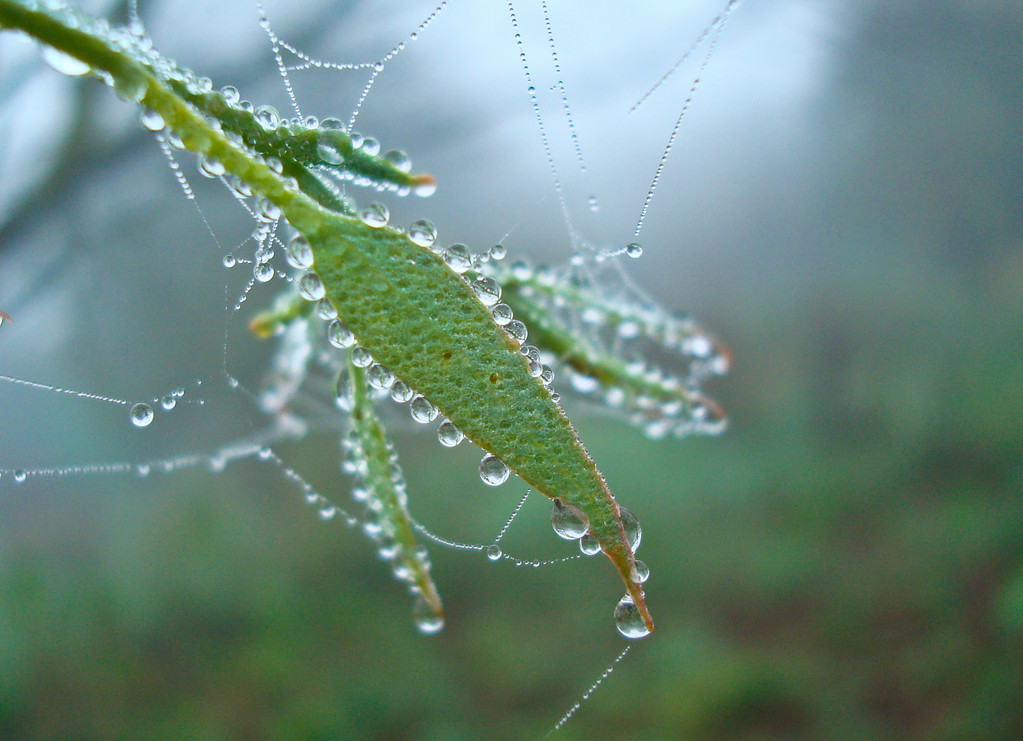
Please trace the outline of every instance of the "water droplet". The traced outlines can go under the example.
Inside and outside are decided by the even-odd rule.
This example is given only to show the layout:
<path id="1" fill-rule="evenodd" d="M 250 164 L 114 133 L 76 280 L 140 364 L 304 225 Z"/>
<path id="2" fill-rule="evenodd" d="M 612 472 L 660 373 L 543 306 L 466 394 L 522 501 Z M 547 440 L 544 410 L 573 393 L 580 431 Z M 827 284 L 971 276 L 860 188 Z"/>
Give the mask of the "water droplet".
<path id="1" fill-rule="evenodd" d="M 324 297 L 325 291 L 323 284 L 318 275 L 314 273 L 305 273 L 299 281 L 299 294 L 304 298 L 310 301 L 318 301 Z"/>
<path id="2" fill-rule="evenodd" d="M 141 125 L 149 131 L 157 132 L 163 130 L 165 127 L 164 119 L 159 114 L 152 110 L 144 108 L 140 111 L 139 118 Z"/>
<path id="3" fill-rule="evenodd" d="M 502 244 L 497 244 L 492 247 L 489 252 L 489 255 L 492 260 L 497 261 L 503 260 L 507 255 L 507 249 Z"/>
<path id="4" fill-rule="evenodd" d="M 259 124 L 268 129 L 275 129 L 279 125 L 280 117 L 277 109 L 270 105 L 259 105 L 253 112 L 253 114 Z"/>
<path id="5" fill-rule="evenodd" d="M 427 220 L 417 220 L 410 225 L 407 232 L 409 239 L 416 244 L 422 247 L 428 248 L 433 246 L 437 238 L 437 230 L 433 223 Z"/>
<path id="6" fill-rule="evenodd" d="M 486 550 L 486 555 L 488 559 L 495 562 L 501 559 L 503 552 L 501 548 L 497 544 L 493 544 L 488 546 Z"/>
<path id="7" fill-rule="evenodd" d="M 321 520 L 326 521 L 334 518 L 338 511 L 337 507 L 329 504 L 328 504 L 318 509 L 318 516 Z"/>
<path id="8" fill-rule="evenodd" d="M 220 91 L 227 103 L 233 105 L 239 102 L 240 98 L 240 94 L 237 88 L 228 84 L 227 86 L 222 87 Z"/>
<path id="9" fill-rule="evenodd" d="M 525 341 L 528 335 L 528 331 L 524 323 L 519 320 L 513 319 L 503 326 L 506 333 L 513 339 L 521 343 Z"/>
<path id="10" fill-rule="evenodd" d="M 577 506 L 563 502 L 559 499 L 555 499 L 552 506 L 551 517 L 552 527 L 561 538 L 568 540 L 576 540 L 586 534 L 589 525 L 587 515 Z"/>
<path id="11" fill-rule="evenodd" d="M 499 458 L 491 454 L 487 454 L 482 459 L 479 466 L 479 472 L 481 480 L 486 484 L 490 486 L 498 486 L 504 483 L 509 478 L 510 470 L 506 463 Z"/>
<path id="12" fill-rule="evenodd" d="M 14 472 L 13 476 L 15 483 L 22 483 L 27 479 L 28 475 L 26 471 L 18 469 Z"/>
<path id="13" fill-rule="evenodd" d="M 342 349 L 352 347 L 356 342 L 356 338 L 347 325 L 338 319 L 334 319 L 328 326 L 327 331 L 328 342 L 333 346 Z"/>
<path id="14" fill-rule="evenodd" d="M 288 264 L 295 268 L 302 269 L 309 269 L 313 264 L 313 252 L 308 242 L 303 236 L 299 234 L 290 239 L 285 250 L 285 254 Z"/>
<path id="15" fill-rule="evenodd" d="M 431 422 L 438 416 L 438 409 L 434 404 L 424 397 L 420 395 L 416 395 L 412 400 L 410 406 L 410 414 L 415 421 L 423 424 Z"/>
<path id="16" fill-rule="evenodd" d="M 383 155 L 383 159 L 388 162 L 397 169 L 405 173 L 411 172 L 412 164 L 406 153 L 400 150 L 389 150 Z"/>
<path id="17" fill-rule="evenodd" d="M 52 47 L 43 45 L 42 48 L 42 56 L 46 63 L 53 69 L 63 74 L 70 76 L 80 76 L 89 72 L 92 68 L 87 64 Z"/>
<path id="18" fill-rule="evenodd" d="M 317 155 L 320 160 L 327 164 L 337 166 L 343 164 L 345 160 L 344 155 L 333 136 L 322 136 L 317 144 Z"/>
<path id="19" fill-rule="evenodd" d="M 130 421 L 136 427 L 140 428 L 148 426 L 153 420 L 155 415 L 152 407 L 146 403 L 137 403 L 130 408 Z"/>
<path id="20" fill-rule="evenodd" d="M 331 117 L 320 120 L 320 128 L 326 130 L 335 130 L 345 132 L 345 127 L 343 123 L 340 119 Z"/>
<path id="21" fill-rule="evenodd" d="M 468 247 L 462 243 L 457 243 L 448 247 L 444 252 L 444 260 L 450 269 L 459 274 L 465 273 L 472 266 L 472 257 Z"/>
<path id="22" fill-rule="evenodd" d="M 634 572 L 632 574 L 632 578 L 638 583 L 644 583 L 649 579 L 650 571 L 646 563 L 640 560 L 636 560 Z"/>
<path id="23" fill-rule="evenodd" d="M 200 155 L 198 161 L 198 168 L 200 173 L 206 177 L 211 178 L 217 178 L 225 174 L 225 167 L 218 161 L 205 155 Z"/>
<path id="24" fill-rule="evenodd" d="M 614 611 L 614 621 L 617 629 L 624 637 L 633 639 L 643 637 L 651 633 L 644 623 L 640 613 L 631 596 L 627 594 L 617 604 Z"/>
<path id="25" fill-rule="evenodd" d="M 464 435 L 458 427 L 449 420 L 445 420 L 438 426 L 438 438 L 440 443 L 446 447 L 455 447 L 464 439 Z"/>
<path id="26" fill-rule="evenodd" d="M 362 210 L 360 217 L 363 222 L 369 226 L 379 228 L 387 225 L 390 216 L 388 207 L 381 203 L 372 203 Z"/>
<path id="27" fill-rule="evenodd" d="M 420 595 L 417 597 L 413 607 L 413 620 L 420 633 L 427 635 L 435 634 L 442 630 L 444 626 L 444 621 L 443 616 L 438 614 L 431 606 L 425 598 Z"/>
<path id="28" fill-rule="evenodd" d="M 278 205 L 261 196 L 256 203 L 256 214 L 258 219 L 266 223 L 271 223 L 276 221 L 281 217 L 282 213 Z"/>
<path id="29" fill-rule="evenodd" d="M 380 151 L 380 145 L 379 141 L 371 137 L 364 137 L 362 141 L 361 148 L 364 153 L 370 156 L 377 156 Z"/>
<path id="30" fill-rule="evenodd" d="M 513 320 L 513 312 L 510 306 L 504 303 L 499 303 L 491 307 L 491 313 L 494 319 L 495 323 L 502 326 L 506 325 Z"/>
<path id="31" fill-rule="evenodd" d="M 479 275 L 473 283 L 472 288 L 478 299 L 486 306 L 493 306 L 499 302 L 501 297 L 501 287 L 495 279 L 489 276 Z"/>
<path id="32" fill-rule="evenodd" d="M 410 401 L 414 397 L 414 392 L 402 380 L 397 380 L 392 384 L 391 391 L 391 399 L 398 403 L 405 403 Z"/>
<path id="33" fill-rule="evenodd" d="M 600 545 L 596 537 L 587 532 L 579 540 L 579 546 L 582 553 L 586 555 L 595 555 L 601 551 Z"/>
<path id="34" fill-rule="evenodd" d="M 419 197 L 430 197 L 436 192 L 437 186 L 435 181 L 432 179 L 422 181 L 414 187 L 413 192 Z"/>
<path id="35" fill-rule="evenodd" d="M 599 205 L 597 197 L 595 195 L 591 195 L 588 199 L 589 208 L 591 212 L 595 213 L 599 211 Z"/>
<path id="36" fill-rule="evenodd" d="M 235 266 L 237 262 L 235 257 L 231 254 L 223 256 L 222 263 L 225 268 L 231 268 Z"/>
<path id="37" fill-rule="evenodd" d="M 261 262 L 255 265 L 253 269 L 254 278 L 259 282 L 264 283 L 269 282 L 274 276 L 274 269 L 267 263 Z"/>
<path id="38" fill-rule="evenodd" d="M 381 390 L 386 390 L 390 388 L 395 379 L 394 375 L 389 369 L 377 363 L 370 366 L 367 372 L 367 382 L 372 387 Z"/>
<path id="39" fill-rule="evenodd" d="M 639 258 L 643 253 L 643 249 L 642 245 L 636 242 L 632 242 L 627 245 L 625 249 L 626 255 L 631 258 Z"/>
<path id="40" fill-rule="evenodd" d="M 634 514 L 629 510 L 623 507 L 620 507 L 622 522 L 625 533 L 626 539 L 631 549 L 635 552 L 638 548 L 641 541 L 642 533 L 640 525 Z"/>
<path id="41" fill-rule="evenodd" d="M 160 403 L 162 408 L 166 410 L 171 410 L 175 407 L 177 402 L 176 397 L 170 394 L 163 396 Z"/>
<path id="42" fill-rule="evenodd" d="M 355 346 L 351 352 L 351 360 L 353 365 L 358 368 L 366 368 L 374 362 L 370 351 L 365 348 L 360 346 Z"/>
<path id="43" fill-rule="evenodd" d="M 316 309 L 317 316 L 324 320 L 329 321 L 337 317 L 337 311 L 333 304 L 325 297 L 318 302 Z"/>

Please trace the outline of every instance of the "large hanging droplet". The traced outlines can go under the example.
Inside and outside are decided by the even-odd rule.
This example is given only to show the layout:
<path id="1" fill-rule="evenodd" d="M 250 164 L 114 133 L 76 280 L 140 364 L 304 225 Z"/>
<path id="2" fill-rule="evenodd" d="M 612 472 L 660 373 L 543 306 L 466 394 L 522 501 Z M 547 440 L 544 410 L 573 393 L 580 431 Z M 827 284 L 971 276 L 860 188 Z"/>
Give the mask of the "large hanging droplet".
<path id="1" fill-rule="evenodd" d="M 599 542 L 596 537 L 589 533 L 585 533 L 579 540 L 579 545 L 581 552 L 585 555 L 594 555 L 600 552 L 601 548 Z"/>
<path id="2" fill-rule="evenodd" d="M 627 594 L 617 603 L 614 612 L 614 619 L 616 627 L 621 634 L 627 638 L 634 639 L 648 635 L 650 631 L 645 624 L 642 617 L 631 596 Z"/>
<path id="3" fill-rule="evenodd" d="M 625 533 L 626 539 L 631 549 L 635 552 L 638 548 L 641 541 L 642 533 L 640 525 L 634 514 L 629 510 L 623 507 L 620 507 L 622 522 Z"/>
<path id="4" fill-rule="evenodd" d="M 586 534 L 589 525 L 587 515 L 577 506 L 563 502 L 559 499 L 555 499 L 552 506 L 551 519 L 552 527 L 561 538 L 568 540 L 577 540 Z"/>
<path id="5" fill-rule="evenodd" d="M 63 74 L 70 76 L 81 76 L 91 71 L 91 67 L 87 64 L 71 56 L 52 47 L 43 45 L 42 48 L 42 55 L 45 62 L 53 69 Z"/>
<path id="6" fill-rule="evenodd" d="M 487 453 L 482 459 L 479 466 L 479 472 L 481 480 L 486 484 L 490 486 L 498 486 L 504 483 L 509 478 L 510 470 L 506 463 L 496 456 Z"/>
<path id="7" fill-rule="evenodd" d="M 492 544 L 486 548 L 486 555 L 489 560 L 496 562 L 502 558 L 503 552 L 501 548 L 496 544 Z"/>
<path id="8" fill-rule="evenodd" d="M 438 614 L 431 606 L 424 597 L 418 596 L 413 607 L 413 620 L 419 632 L 428 635 L 435 634 L 442 630 L 444 626 L 444 621 L 443 616 Z"/>

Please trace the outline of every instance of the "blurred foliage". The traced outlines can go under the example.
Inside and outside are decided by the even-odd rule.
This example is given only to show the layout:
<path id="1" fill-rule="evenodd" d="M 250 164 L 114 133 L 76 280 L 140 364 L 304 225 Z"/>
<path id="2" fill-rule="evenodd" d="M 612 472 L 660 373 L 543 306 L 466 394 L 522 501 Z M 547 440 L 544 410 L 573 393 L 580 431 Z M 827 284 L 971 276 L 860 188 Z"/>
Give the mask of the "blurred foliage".
<path id="1" fill-rule="evenodd" d="M 833 238 L 818 259 L 827 266 L 815 284 L 761 286 L 758 305 L 737 303 L 706 322 L 734 347 L 737 371 L 713 392 L 729 409 L 734 427 L 722 439 L 650 443 L 605 421 L 580 418 L 581 433 L 612 482 L 635 481 L 630 501 L 646 527 L 642 555 L 653 570 L 649 593 L 660 631 L 638 645 L 558 737 L 661 739 L 1010 739 L 1023 737 L 1023 330 L 1023 139 L 1019 67 L 1023 16 L 1011 3 L 943 2 L 850 4 L 851 22 L 828 103 L 841 156 L 829 186 L 804 207 Z M 360 536 L 320 524 L 292 498 L 268 494 L 265 468 L 244 464 L 230 478 L 188 473 L 146 481 L 145 500 L 108 491 L 100 512 L 87 492 L 55 501 L 41 484 L 19 540 L 5 543 L 0 579 L 0 738 L 23 739 L 525 738 L 542 736 L 600 672 L 621 644 L 610 638 L 610 610 L 578 605 L 579 594 L 604 590 L 581 565 L 514 573 L 433 547 L 435 569 L 450 618 L 443 635 L 425 639 L 413 632 L 405 598 Z M 448 483 L 454 459 L 426 439 L 405 466 L 423 481 Z M 437 532 L 459 538 L 467 508 L 455 501 L 416 505 Z M 472 516 L 499 526 L 509 504 L 475 491 Z M 519 526 L 538 533 L 521 551 L 551 546 L 545 527 Z M 330 446 L 294 455 L 331 457 Z M 71 523 L 66 511 L 92 513 Z"/>

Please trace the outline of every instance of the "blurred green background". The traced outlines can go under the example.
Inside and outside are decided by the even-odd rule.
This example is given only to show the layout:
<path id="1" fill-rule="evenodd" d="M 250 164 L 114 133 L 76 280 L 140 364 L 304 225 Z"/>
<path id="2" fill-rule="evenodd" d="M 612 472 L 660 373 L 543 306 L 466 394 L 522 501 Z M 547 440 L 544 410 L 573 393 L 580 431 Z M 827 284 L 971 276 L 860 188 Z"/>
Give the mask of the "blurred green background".
<path id="1" fill-rule="evenodd" d="M 666 307 L 691 312 L 732 348 L 734 371 L 708 390 L 728 410 L 732 426 L 722 438 L 649 442 L 609 414 L 569 401 L 568 410 L 619 500 L 639 515 L 657 633 L 640 642 L 558 736 L 562 738 L 711 739 L 1017 739 L 1023 730 L 1023 9 L 1006 2 L 746 2 L 735 13 L 707 70 L 649 214 L 634 275 Z M 363 536 L 335 522 L 323 524 L 274 469 L 253 460 L 210 471 L 0 481 L 0 738 L 413 739 L 533 738 L 543 736 L 623 648 L 610 618 L 621 584 L 602 558 L 536 570 L 431 546 L 434 570 L 449 618 L 441 635 L 423 638 L 412 628 L 408 599 Z M 27 45 L 0 37 L 0 308 L 15 319 L 0 330 L 0 373 L 123 398 L 145 400 L 187 384 L 189 404 L 136 432 L 117 408 L 0 383 L 0 469 L 148 460 L 213 449 L 265 425 L 244 398 L 216 386 L 227 336 L 227 368 L 254 389 L 271 351 L 244 333 L 249 307 L 224 322 L 246 276 L 219 263 L 248 233 L 245 215 L 209 183 L 191 177 L 215 241 L 128 110 L 96 83 L 58 79 Z M 479 245 L 503 239 L 512 253 L 557 263 L 568 258 L 567 236 L 526 96 L 505 7 L 451 6 L 374 84 L 358 125 L 439 178 L 436 197 L 393 204 L 397 220 L 431 217 L 445 239 Z M 592 160 L 586 184 L 573 175 L 569 138 L 554 112 L 547 119 L 576 221 L 594 240 L 626 241 L 688 84 L 681 79 L 630 117 L 623 115 L 720 9 L 721 2 L 637 4 L 559 3 L 552 20 L 582 142 Z M 142 3 L 157 48 L 257 101 L 288 105 L 250 2 L 199 8 L 183 2 Z M 476 478 L 477 451 L 447 451 L 395 414 L 391 428 L 409 479 L 413 514 L 445 538 L 490 542 L 522 493 L 520 484 L 485 491 Z M 374 60 L 425 18 L 433 3 L 266 4 L 277 31 L 328 59 Z M 335 432 L 280 446 L 282 456 L 321 490 L 344 502 L 347 483 L 338 472 Z M 299 101 L 318 116 L 349 111 L 366 78 L 314 72 L 298 79 Z M 530 502 L 502 544 L 521 558 L 557 558 L 574 550 L 551 535 L 542 503 Z M 542 29 L 535 6 L 520 2 L 523 31 Z M 602 196 L 599 219 L 584 215 L 590 186 Z M 543 38 L 530 57 L 543 91 Z M 271 299 L 267 289 L 251 295 L 253 309 Z M 193 12 L 209 22 L 184 27 Z"/>

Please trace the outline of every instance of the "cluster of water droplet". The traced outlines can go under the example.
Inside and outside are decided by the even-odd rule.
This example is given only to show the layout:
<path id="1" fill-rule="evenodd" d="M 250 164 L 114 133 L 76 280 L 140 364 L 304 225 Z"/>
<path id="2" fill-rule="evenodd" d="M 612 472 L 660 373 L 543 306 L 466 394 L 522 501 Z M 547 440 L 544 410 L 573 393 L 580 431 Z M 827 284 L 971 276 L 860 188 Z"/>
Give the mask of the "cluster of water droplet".
<path id="1" fill-rule="evenodd" d="M 354 430 L 341 440 L 341 471 L 357 479 L 351 490 L 352 499 L 365 508 L 362 520 L 362 531 L 376 546 L 379 557 L 389 563 L 395 578 L 406 584 L 414 599 L 413 618 L 418 629 L 424 633 L 435 633 L 443 628 L 443 619 L 423 596 L 417 574 L 429 572 L 431 564 L 427 550 L 422 545 L 411 546 L 401 542 L 396 537 L 398 528 L 396 508 L 404 511 L 407 506 L 407 486 L 392 442 L 386 441 L 388 481 L 375 481 L 358 435 Z M 391 505 L 384 501 L 384 496 L 393 498 Z"/>
<path id="2" fill-rule="evenodd" d="M 556 534 L 563 539 L 577 541 L 581 552 L 585 555 L 595 555 L 601 551 L 601 546 L 597 538 L 592 534 L 588 517 L 582 509 L 572 504 L 556 499 L 552 503 L 551 524 Z M 628 638 L 641 637 L 649 633 L 630 595 L 626 594 L 615 608 L 615 624 L 619 631 Z M 641 543 L 642 531 L 638 521 L 634 514 L 624 507 L 619 507 L 625 538 L 634 554 Z M 649 577 L 649 569 L 643 561 L 635 560 L 633 572 L 629 575 L 636 584 L 643 584 Z"/>
<path id="3" fill-rule="evenodd" d="M 727 353 L 690 318 L 675 318 L 659 308 L 634 297 L 624 284 L 618 291 L 599 284 L 592 273 L 580 272 L 564 276 L 545 266 L 533 267 L 520 261 L 497 274 L 506 283 L 505 298 L 536 323 L 565 327 L 578 340 L 572 351 L 561 356 L 568 361 L 560 365 L 571 389 L 576 393 L 599 399 L 604 405 L 622 411 L 628 420 L 654 439 L 673 434 L 679 437 L 694 433 L 718 434 L 727 426 L 723 410 L 701 391 L 701 384 L 708 376 L 726 374 L 730 362 Z M 600 368 L 601 380 L 585 371 L 586 366 Z M 548 358 L 557 367 L 559 358 Z"/>
<path id="4" fill-rule="evenodd" d="M 148 427 L 154 421 L 156 412 L 152 403 L 140 402 L 132 405 L 129 410 L 129 418 L 132 425 L 138 428 Z M 186 394 L 184 388 L 178 388 L 160 398 L 156 403 L 163 411 L 171 411 L 177 406 L 178 400 Z"/>

